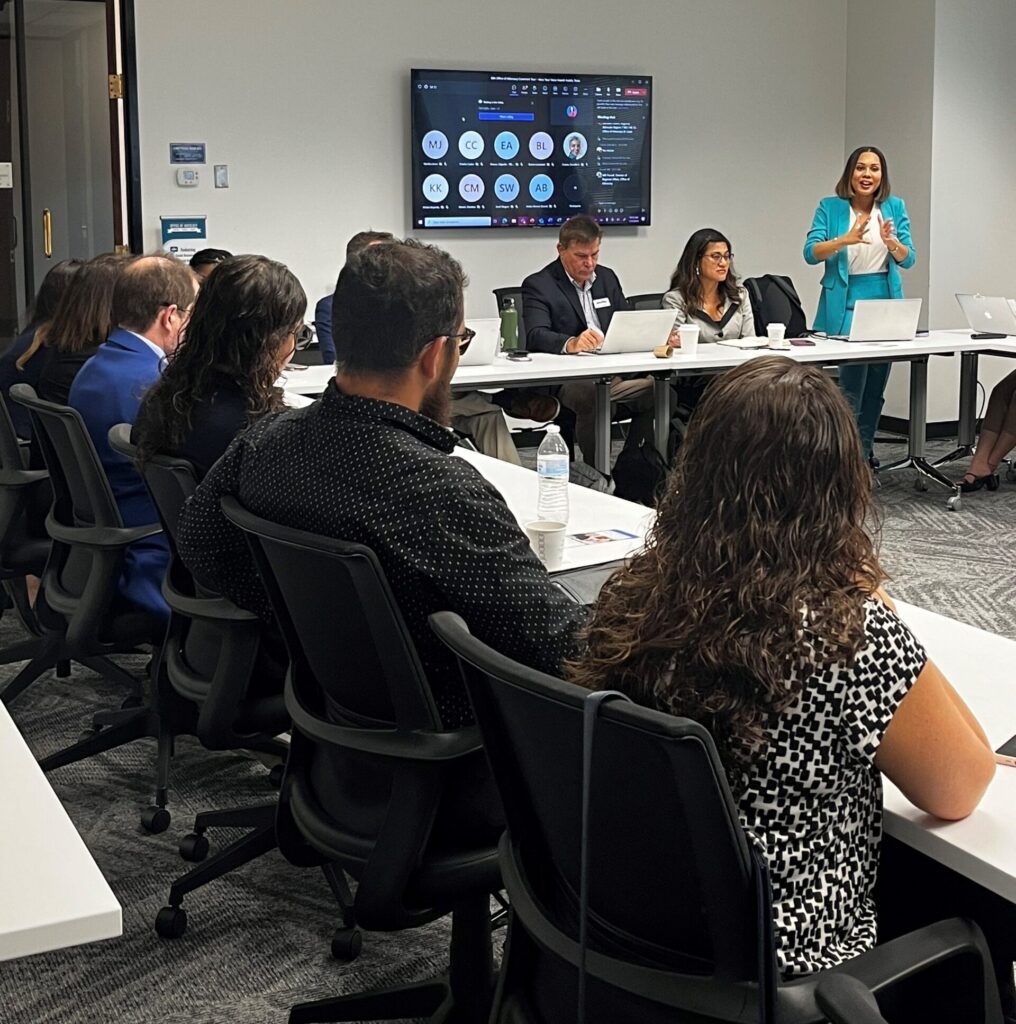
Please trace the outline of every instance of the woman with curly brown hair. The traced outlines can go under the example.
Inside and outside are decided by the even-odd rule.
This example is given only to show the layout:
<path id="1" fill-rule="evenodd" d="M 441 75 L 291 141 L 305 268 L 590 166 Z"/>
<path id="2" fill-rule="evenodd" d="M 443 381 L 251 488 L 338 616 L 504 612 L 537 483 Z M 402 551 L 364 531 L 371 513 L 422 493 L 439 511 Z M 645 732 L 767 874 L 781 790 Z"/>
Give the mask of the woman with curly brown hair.
<path id="1" fill-rule="evenodd" d="M 284 265 L 259 255 L 244 255 L 224 259 L 201 288 L 183 338 L 157 383 L 145 394 L 132 435 L 143 461 L 158 453 L 177 455 L 191 462 L 202 478 L 237 434 L 257 418 L 282 407 L 282 394 L 274 382 L 294 351 L 303 326 L 307 298 L 297 279 Z"/>
<path id="2" fill-rule="evenodd" d="M 745 827 L 762 846 L 771 870 L 778 963 L 786 974 L 803 974 L 830 967 L 874 946 L 876 928 L 873 892 L 881 833 L 881 769 L 918 807 L 944 818 L 963 818 L 975 807 L 994 772 L 994 758 L 982 730 L 879 589 L 885 579 L 867 523 L 872 479 L 859 446 L 853 416 L 841 392 L 819 369 L 769 355 L 748 362 L 713 381 L 692 418 L 645 550 L 606 584 L 587 630 L 585 657 L 571 666 L 570 677 L 591 689 L 620 689 L 639 703 L 699 721 L 712 731 Z"/>

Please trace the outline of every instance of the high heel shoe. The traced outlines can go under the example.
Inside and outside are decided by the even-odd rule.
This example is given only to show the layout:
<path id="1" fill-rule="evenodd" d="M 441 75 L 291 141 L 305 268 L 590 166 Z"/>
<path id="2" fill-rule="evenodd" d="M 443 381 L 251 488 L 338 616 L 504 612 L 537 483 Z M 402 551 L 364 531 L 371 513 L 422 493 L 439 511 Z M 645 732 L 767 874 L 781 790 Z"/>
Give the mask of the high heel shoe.
<path id="1" fill-rule="evenodd" d="M 961 481 L 959 486 L 962 493 L 971 493 L 985 488 L 989 491 L 994 491 L 998 490 L 1000 481 L 997 473 L 991 473 L 981 476 L 976 476 L 968 473 Z"/>

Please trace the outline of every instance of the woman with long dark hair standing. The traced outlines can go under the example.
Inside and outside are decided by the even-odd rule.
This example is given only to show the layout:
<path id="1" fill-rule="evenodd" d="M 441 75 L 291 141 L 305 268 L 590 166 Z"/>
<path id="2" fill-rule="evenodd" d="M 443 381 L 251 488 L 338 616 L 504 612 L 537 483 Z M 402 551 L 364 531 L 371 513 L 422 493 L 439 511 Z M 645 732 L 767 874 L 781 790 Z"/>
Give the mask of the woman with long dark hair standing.
<path id="1" fill-rule="evenodd" d="M 692 418 L 644 552 L 605 584 L 586 634 L 586 652 L 570 669 L 571 678 L 592 689 L 618 689 L 647 706 L 696 720 L 712 731 L 744 825 L 764 850 L 771 874 L 777 960 L 785 975 L 809 973 L 843 962 L 875 945 L 874 889 L 881 832 L 881 770 L 920 808 L 945 819 L 961 818 L 972 812 L 994 772 L 994 756 L 979 725 L 895 611 L 880 587 L 885 578 L 867 522 L 872 484 L 844 397 L 820 369 L 777 356 L 762 356 L 715 379 Z"/>
<path id="2" fill-rule="evenodd" d="M 173 454 L 191 462 L 201 478 L 227 447 L 234 436 L 260 416 L 282 408 L 282 392 L 274 383 L 295 349 L 303 327 L 307 298 L 296 277 L 283 265 L 258 254 L 226 257 L 206 280 L 199 293 L 184 336 L 159 379 L 145 395 L 132 434 L 143 461 L 157 453 Z"/>
<path id="3" fill-rule="evenodd" d="M 857 147 L 848 159 L 833 195 L 820 201 L 804 246 L 804 258 L 808 264 L 826 263 L 814 329 L 832 335 L 848 335 L 856 300 L 903 298 L 900 270 L 913 266 L 916 259 L 906 207 L 902 199 L 892 195 L 886 158 L 880 149 L 872 146 Z M 841 364 L 839 371 L 840 384 L 855 414 L 864 455 L 876 466 L 872 449 L 891 365 L 887 363 Z"/>
<path id="4" fill-rule="evenodd" d="M 749 298 L 745 289 L 739 285 L 734 271 L 732 248 L 728 239 L 715 228 L 702 228 L 692 234 L 686 244 L 670 281 L 670 288 L 663 297 L 663 306 L 676 309 L 675 328 L 688 323 L 700 326 L 700 342 L 713 342 L 723 339 L 755 336 L 756 330 Z"/>

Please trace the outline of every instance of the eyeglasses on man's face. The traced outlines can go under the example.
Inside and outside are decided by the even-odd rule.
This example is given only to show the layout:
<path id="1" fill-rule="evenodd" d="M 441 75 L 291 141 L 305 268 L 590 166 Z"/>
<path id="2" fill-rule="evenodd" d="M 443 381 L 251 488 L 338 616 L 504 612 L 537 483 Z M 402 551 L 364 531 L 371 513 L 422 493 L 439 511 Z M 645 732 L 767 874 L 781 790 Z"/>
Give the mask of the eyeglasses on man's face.
<path id="1" fill-rule="evenodd" d="M 460 356 L 465 353 L 477 332 L 467 327 L 461 333 L 445 335 L 449 340 L 457 342 Z"/>
<path id="2" fill-rule="evenodd" d="M 703 258 L 709 260 L 718 266 L 722 261 L 729 264 L 732 260 L 733 256 L 732 252 L 719 253 L 715 252 L 706 254 Z"/>

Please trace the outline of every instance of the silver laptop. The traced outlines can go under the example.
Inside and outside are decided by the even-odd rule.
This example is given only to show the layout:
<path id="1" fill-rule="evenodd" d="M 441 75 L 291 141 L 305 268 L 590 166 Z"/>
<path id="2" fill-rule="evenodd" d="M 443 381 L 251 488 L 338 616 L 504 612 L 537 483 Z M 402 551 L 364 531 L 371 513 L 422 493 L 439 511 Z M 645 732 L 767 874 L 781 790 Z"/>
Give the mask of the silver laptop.
<path id="1" fill-rule="evenodd" d="M 500 335 L 500 318 L 478 318 L 465 320 L 465 326 L 477 332 L 465 353 L 460 357 L 459 364 L 463 366 L 480 365 L 489 365 L 493 363 L 497 354 Z"/>
<path id="2" fill-rule="evenodd" d="M 973 332 L 1001 336 L 1016 335 L 1016 313 L 1013 308 L 1013 301 L 1003 297 L 991 297 L 978 294 L 965 294 L 957 293 L 956 298 Z"/>
<path id="3" fill-rule="evenodd" d="M 849 342 L 890 342 L 915 340 L 922 303 L 922 298 L 909 299 L 859 300 L 855 304 L 849 336 L 833 336 Z"/>
<path id="4" fill-rule="evenodd" d="M 675 323 L 676 313 L 674 309 L 619 311 L 614 313 L 610 321 L 603 343 L 597 351 L 599 354 L 648 353 L 655 348 L 666 344 Z"/>

